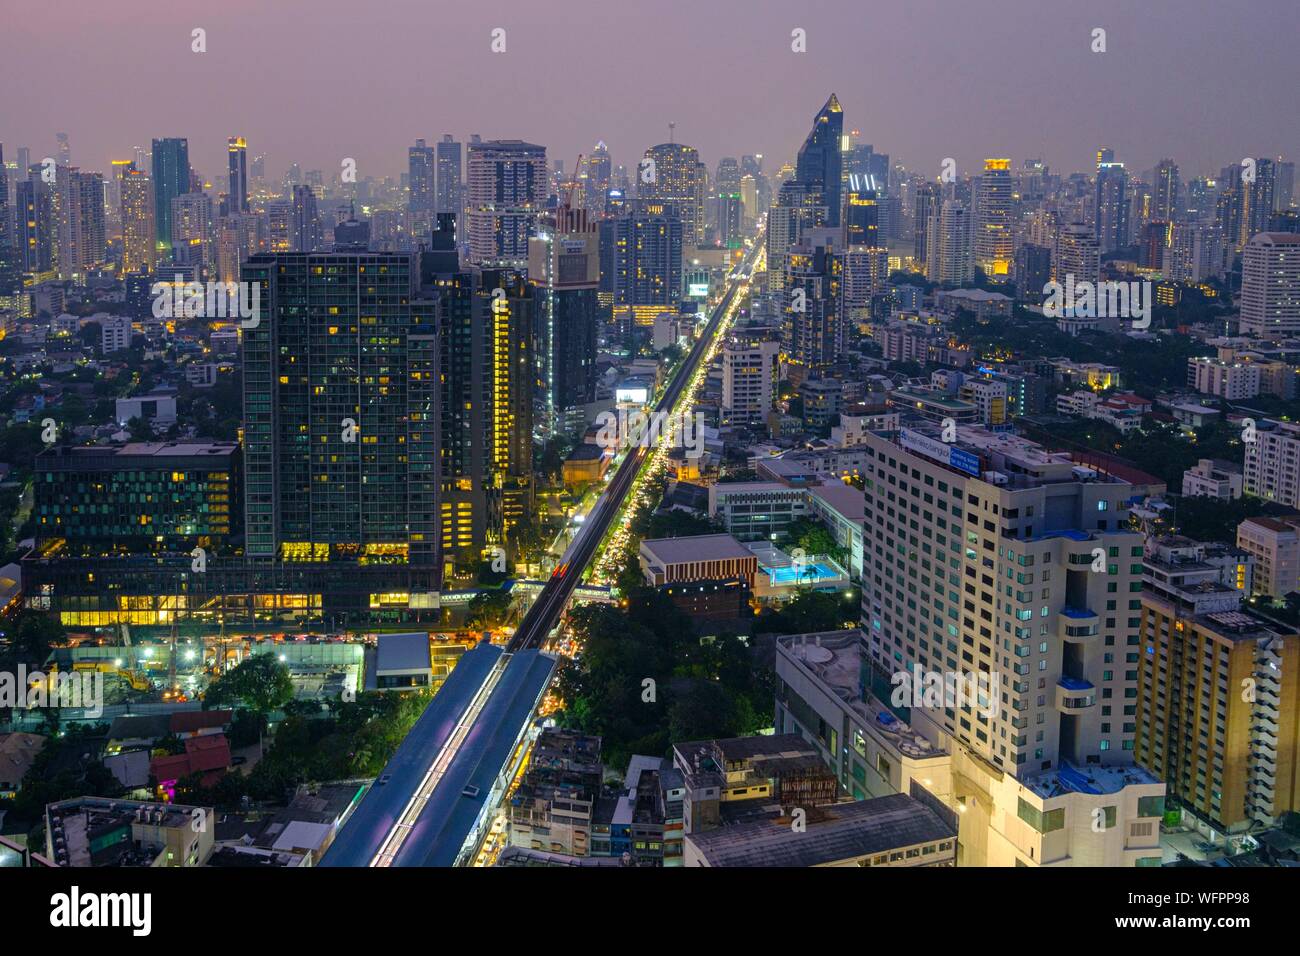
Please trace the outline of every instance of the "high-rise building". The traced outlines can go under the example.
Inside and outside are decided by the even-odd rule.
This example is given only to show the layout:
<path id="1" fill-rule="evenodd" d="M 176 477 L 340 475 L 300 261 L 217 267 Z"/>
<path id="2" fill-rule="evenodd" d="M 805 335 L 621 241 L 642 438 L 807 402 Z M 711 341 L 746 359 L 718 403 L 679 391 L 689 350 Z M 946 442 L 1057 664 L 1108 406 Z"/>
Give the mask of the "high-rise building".
<path id="1" fill-rule="evenodd" d="M 826 226 L 839 227 L 841 215 L 841 143 L 843 132 L 843 116 L 842 109 L 834 93 L 816 116 L 811 130 L 799 150 L 796 163 L 795 180 L 821 195 L 821 204 L 826 207 Z"/>
<path id="2" fill-rule="evenodd" d="M 1252 441 L 1246 441 L 1243 471 L 1243 490 L 1247 494 L 1300 510 L 1300 424 L 1293 422 L 1275 422 L 1270 420 L 1260 424 Z"/>
<path id="3" fill-rule="evenodd" d="M 788 251 L 785 269 L 782 318 L 782 349 L 787 363 L 805 367 L 811 374 L 826 369 L 838 360 L 845 346 L 845 332 L 842 307 L 843 253 L 839 230 L 828 227 L 809 231 Z"/>
<path id="4" fill-rule="evenodd" d="M 1167 276 L 1174 281 L 1197 283 L 1221 276 L 1223 272 L 1224 252 L 1223 238 L 1217 224 L 1202 222 L 1178 222 L 1173 225 L 1170 233 L 1169 246 L 1165 253 L 1164 270 Z"/>
<path id="5" fill-rule="evenodd" d="M 1180 193 L 1181 188 L 1178 165 L 1171 159 L 1162 159 L 1155 168 L 1154 177 L 1152 218 L 1159 221 L 1174 222 L 1181 216 Z"/>
<path id="6" fill-rule="evenodd" d="M 408 208 L 410 213 L 413 232 L 420 238 L 431 229 L 436 206 L 435 179 L 436 160 L 434 148 L 427 146 L 424 139 L 418 139 L 415 145 L 408 149 L 408 181 L 409 193 Z"/>
<path id="7" fill-rule="evenodd" d="M 925 182 L 918 186 L 915 193 L 913 219 L 915 231 L 914 240 L 914 259 L 917 267 L 923 270 L 927 269 L 929 252 L 928 247 L 929 222 L 937 213 L 940 201 L 940 191 L 939 184 L 932 182 Z"/>
<path id="8" fill-rule="evenodd" d="M 975 217 L 974 226 L 974 263 L 992 282 L 1006 282 L 1010 277 L 1014 247 L 1012 228 L 1012 202 L 1013 186 L 1010 169 L 1011 159 L 985 159 L 983 173 L 977 181 L 974 192 Z"/>
<path id="9" fill-rule="evenodd" d="M 122 272 L 126 274 L 137 272 L 152 272 L 156 263 L 156 236 L 153 186 L 149 176 L 132 162 L 119 171 L 120 205 L 123 243 L 122 248 L 123 255 Z"/>
<path id="10" fill-rule="evenodd" d="M 971 254 L 971 229 L 969 209 L 967 204 L 957 199 L 945 199 L 934 208 L 929 222 L 926 243 L 926 276 L 930 281 L 949 286 L 961 286 L 973 281 L 973 262 Z"/>
<path id="11" fill-rule="evenodd" d="M 548 178 L 545 147 L 516 140 L 470 142 L 468 149 L 468 231 L 471 263 L 484 267 L 524 268 L 528 255 L 528 240 L 545 208 L 548 190 Z"/>
<path id="12" fill-rule="evenodd" d="M 1137 865 L 1159 860 L 1159 825 L 1163 810 L 1164 784 L 1133 762 L 1138 667 L 1122 663 L 1140 650 L 1143 538 L 1127 528 L 1127 503 L 1144 489 L 1123 478 L 1013 435 L 957 424 L 955 441 L 941 441 L 941 427 L 927 424 L 890 433 L 866 433 L 864 564 L 876 569 L 863 579 L 862 614 L 872 667 L 860 672 L 859 684 L 879 691 L 922 737 L 951 754 L 954 790 L 971 863 L 982 865 Z M 935 676 L 939 694 L 919 693 Z M 915 691 L 895 697 L 910 681 Z"/>
<path id="13" fill-rule="evenodd" d="M 1113 252 L 1129 244 L 1129 211 L 1128 176 L 1123 164 L 1111 161 L 1099 163 L 1096 177 L 1094 210 L 1095 218 L 1095 234 L 1098 241 L 1099 251 L 1103 254 Z"/>
<path id="14" fill-rule="evenodd" d="M 105 259 L 106 239 L 103 176 L 98 173 L 84 173 L 73 167 L 58 166 L 53 187 L 53 210 L 56 230 L 57 266 L 60 277 L 66 279 L 84 276 L 87 271 L 102 265 Z"/>
<path id="15" fill-rule="evenodd" d="M 790 248 L 797 243 L 808 230 L 827 226 L 827 210 L 822 193 L 808 185 L 787 179 L 778 191 L 775 203 L 769 212 L 766 240 L 766 261 L 769 291 L 775 294 L 784 290 L 786 256 Z"/>
<path id="16" fill-rule="evenodd" d="M 292 215 L 292 250 L 296 252 L 317 252 L 323 248 L 323 229 L 319 214 L 316 194 L 310 186 L 293 186 Z"/>
<path id="17" fill-rule="evenodd" d="M 1252 237 L 1243 249 L 1240 324 L 1241 333 L 1271 339 L 1284 339 L 1300 334 L 1300 235 L 1292 233 L 1276 233 L 1260 232 Z"/>
<path id="18" fill-rule="evenodd" d="M 261 250 L 263 237 L 263 217 L 254 214 L 246 213 L 222 217 L 217 224 L 216 244 L 217 276 L 223 282 L 238 282 L 242 264 Z"/>
<path id="19" fill-rule="evenodd" d="M 171 254 L 172 224 L 171 220 L 172 200 L 190 191 L 190 168 L 188 156 L 188 141 L 184 138 L 165 138 L 152 140 L 152 178 L 154 190 L 155 236 L 159 250 L 164 257 Z"/>
<path id="20" fill-rule="evenodd" d="M 779 371 L 781 345 L 776 339 L 737 333 L 724 344 L 722 350 L 722 397 L 721 408 L 724 415 L 731 423 L 762 422 L 772 408 Z"/>
<path id="21" fill-rule="evenodd" d="M 595 400 L 597 337 L 600 314 L 598 291 L 600 274 L 599 233 L 586 208 L 562 205 L 529 243 L 528 279 L 533 288 L 533 300 L 536 305 L 535 354 L 542 423 L 552 435 L 562 430 L 566 413 Z"/>
<path id="22" fill-rule="evenodd" d="M 704 240 L 707 173 L 696 149 L 683 144 L 668 143 L 652 146 L 645 151 L 644 159 L 637 172 L 637 194 L 639 198 L 661 204 L 670 204 L 682 222 L 683 245 L 688 249 L 698 245 Z"/>
<path id="23" fill-rule="evenodd" d="M 1242 604 L 1243 590 L 1220 579 L 1219 569 L 1205 559 L 1204 548 L 1179 537 L 1149 553 L 1141 602 L 1142 646 L 1126 655 L 1126 666 L 1141 671 L 1137 698 L 1135 759 L 1166 781 L 1169 792 L 1187 812 L 1220 833 L 1235 832 L 1257 824 L 1267 825 L 1300 806 L 1300 795 L 1293 774 L 1283 771 L 1300 761 L 1300 738 L 1294 717 L 1300 704 L 1300 637 L 1295 630 L 1253 613 Z M 1225 569 L 1245 568 L 1246 554 Z"/>
<path id="24" fill-rule="evenodd" d="M 200 271 L 215 268 L 216 264 L 213 208 L 211 198 L 202 192 L 189 192 L 176 197 L 171 201 L 171 243 L 172 259 L 178 265 L 193 267 Z"/>
<path id="25" fill-rule="evenodd" d="M 285 253 L 253 255 L 242 267 L 242 281 L 260 284 L 261 321 L 242 331 L 244 354 L 245 551 L 251 558 L 276 558 L 285 563 L 335 561 L 366 565 L 391 563 L 436 568 L 438 550 L 439 342 L 432 304 L 413 300 L 415 264 L 409 254 Z"/>
<path id="26" fill-rule="evenodd" d="M 247 155 L 246 140 L 242 137 L 229 137 L 228 142 L 228 208 L 231 214 L 249 212 L 248 194 Z"/>
<path id="27" fill-rule="evenodd" d="M 28 178 L 17 183 L 16 196 L 16 210 L 17 238 L 19 246 L 19 263 L 23 271 L 35 274 L 49 273 L 57 268 L 58 256 L 54 192 L 54 186 L 44 181 L 40 174 L 41 167 L 35 166 L 30 169 Z"/>
<path id="28" fill-rule="evenodd" d="M 445 134 L 436 146 L 436 212 L 440 214 L 449 213 L 455 216 L 457 222 L 463 222 L 462 149 L 462 145 L 449 134 Z"/>
<path id="29" fill-rule="evenodd" d="M 1094 232 L 1082 223 L 1073 223 L 1058 229 L 1052 264 L 1052 278 L 1063 285 L 1067 283 L 1067 276 L 1073 276 L 1075 284 L 1086 281 L 1095 283 L 1099 280 L 1100 262 L 1100 253 L 1098 241 Z"/>
<path id="30" fill-rule="evenodd" d="M 3 143 L 0 143 L 0 249 L 6 249 L 12 245 L 10 229 L 11 214 L 10 210 L 11 204 L 8 172 L 4 160 Z"/>
<path id="31" fill-rule="evenodd" d="M 650 325 L 661 308 L 647 309 L 641 307 L 676 307 L 682 295 L 683 255 L 685 227 L 673 206 L 655 201 L 637 201 L 622 216 L 602 220 L 599 225 L 603 283 L 612 296 L 615 324 L 624 337 L 631 335 L 633 325 Z"/>

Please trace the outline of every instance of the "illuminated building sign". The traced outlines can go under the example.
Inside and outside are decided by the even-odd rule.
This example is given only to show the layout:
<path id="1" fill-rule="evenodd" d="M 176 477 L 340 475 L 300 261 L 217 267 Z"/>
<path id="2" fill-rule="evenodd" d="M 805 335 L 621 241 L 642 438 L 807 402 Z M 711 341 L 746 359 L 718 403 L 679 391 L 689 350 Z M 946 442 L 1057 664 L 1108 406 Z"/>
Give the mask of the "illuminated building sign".
<path id="1" fill-rule="evenodd" d="M 976 477 L 980 476 L 980 460 L 977 456 L 954 445 L 948 444 L 909 429 L 901 429 L 899 441 L 901 445 L 909 450 Z"/>

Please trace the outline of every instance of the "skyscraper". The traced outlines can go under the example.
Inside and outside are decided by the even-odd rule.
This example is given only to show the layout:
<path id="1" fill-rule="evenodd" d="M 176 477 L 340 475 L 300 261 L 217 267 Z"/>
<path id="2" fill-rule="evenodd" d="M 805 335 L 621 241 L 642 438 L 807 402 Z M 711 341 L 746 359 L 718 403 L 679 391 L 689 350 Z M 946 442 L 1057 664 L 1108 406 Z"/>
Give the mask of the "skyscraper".
<path id="1" fill-rule="evenodd" d="M 1300 334 L 1300 235 L 1291 233 L 1273 233 L 1264 232 L 1253 235 L 1243 250 L 1240 320 L 1240 332 L 1278 341 Z"/>
<path id="2" fill-rule="evenodd" d="M 83 277 L 87 271 L 104 263 L 106 246 L 103 179 L 100 173 L 84 173 L 74 167 L 56 167 L 55 181 L 53 185 L 53 205 L 57 251 L 57 267 L 61 278 Z"/>
<path id="3" fill-rule="evenodd" d="M 707 173 L 695 148 L 683 144 L 667 143 L 653 146 L 645 151 L 643 162 L 636 171 L 638 197 L 655 202 L 670 204 L 683 223 L 683 244 L 689 249 L 698 245 L 703 241 L 705 223 L 704 214 Z"/>
<path id="4" fill-rule="evenodd" d="M 28 178 L 17 183 L 16 219 L 19 248 L 19 263 L 23 271 L 38 274 L 50 272 L 57 267 L 58 255 L 56 239 L 54 187 L 43 180 L 40 174 L 41 166 L 32 166 Z"/>
<path id="5" fill-rule="evenodd" d="M 1179 218 L 1181 185 L 1178 165 L 1171 159 L 1162 159 L 1154 169 L 1154 189 L 1152 218 L 1159 221 L 1174 222 Z"/>
<path id="6" fill-rule="evenodd" d="M 228 208 L 231 213 L 248 212 L 247 153 L 246 143 L 243 137 L 229 137 L 228 142 Z"/>
<path id="7" fill-rule="evenodd" d="M 334 561 L 363 565 L 392 563 L 437 568 L 438 337 L 431 305 L 413 301 L 414 263 L 410 254 L 287 253 L 253 255 L 242 268 L 242 281 L 260 284 L 261 322 L 243 330 L 244 372 L 246 553 L 252 558 L 276 558 L 286 563 Z"/>
<path id="8" fill-rule="evenodd" d="M 603 280 L 612 294 L 615 326 L 623 337 L 631 336 L 634 325 L 652 325 L 654 315 L 663 307 L 675 308 L 681 297 L 685 227 L 672 205 L 655 201 L 637 201 L 622 215 L 602 221 L 599 225 Z"/>
<path id="9" fill-rule="evenodd" d="M 1103 255 L 1115 251 L 1129 244 L 1128 217 L 1129 213 L 1128 192 L 1128 176 L 1123 164 L 1111 161 L 1099 164 L 1095 188 L 1095 229 L 1100 251 Z"/>
<path id="10" fill-rule="evenodd" d="M 172 259 L 177 265 L 195 268 L 195 277 L 201 277 L 204 270 L 214 269 L 216 265 L 213 206 L 211 199 L 207 194 L 199 192 L 189 192 L 173 199 L 171 206 L 171 241 Z"/>
<path id="11" fill-rule="evenodd" d="M 451 213 L 456 217 L 456 222 L 463 222 L 462 147 L 460 142 L 453 139 L 451 134 L 445 134 L 436 146 L 436 197 L 435 208 L 437 214 Z"/>
<path id="12" fill-rule="evenodd" d="M 776 201 L 769 213 L 766 240 L 766 255 L 769 291 L 775 294 L 784 290 L 786 256 L 790 248 L 810 229 L 826 226 L 827 214 L 823 193 L 807 184 L 787 179 L 778 190 Z"/>
<path id="13" fill-rule="evenodd" d="M 500 266 L 523 268 L 528 258 L 528 240 L 546 204 L 548 189 L 548 177 L 545 147 L 517 140 L 473 141 L 468 148 L 468 205 L 470 261 L 483 267 Z"/>
<path id="14" fill-rule="evenodd" d="M 562 430 L 565 413 L 595 400 L 597 335 L 600 313 L 597 296 L 599 280 L 599 234 L 586 209 L 560 206 L 553 221 L 546 223 L 529 244 L 528 276 L 536 306 L 535 338 L 537 343 L 534 351 L 543 424 L 551 435 Z"/>
<path id="15" fill-rule="evenodd" d="M 166 138 L 152 140 L 152 177 L 154 190 L 155 236 L 159 250 L 165 256 L 171 253 L 171 220 L 172 200 L 190 191 L 190 168 L 188 156 L 188 141 L 184 138 Z"/>
<path id="16" fill-rule="evenodd" d="M 10 201 L 8 173 L 4 161 L 3 143 L 0 143 L 0 249 L 6 249 L 12 245 L 10 233 Z"/>
<path id="17" fill-rule="evenodd" d="M 974 202 L 976 211 L 974 245 L 975 265 L 982 270 L 988 279 L 995 282 L 1009 281 L 1014 248 L 1012 229 L 1012 198 L 1013 188 L 1010 170 L 1011 159 L 985 159 L 983 174 L 979 177 L 974 192 Z"/>
<path id="18" fill-rule="evenodd" d="M 838 231 L 830 228 L 809 230 L 789 251 L 786 258 L 782 320 L 782 348 L 786 361 L 806 368 L 808 375 L 823 370 L 837 361 L 845 345 L 845 333 L 842 311 L 843 252 Z"/>
<path id="19" fill-rule="evenodd" d="M 833 227 L 839 226 L 841 215 L 841 141 L 843 133 L 843 112 L 836 96 L 832 94 L 815 118 L 813 126 L 798 153 L 794 180 L 821 194 L 822 204 L 826 206 L 826 225 Z"/>
<path id="20" fill-rule="evenodd" d="M 156 263 L 155 219 L 153 186 L 149 175 L 140 169 L 132 162 L 120 170 L 121 217 L 123 244 L 123 257 L 122 270 L 124 274 L 136 272 L 152 272 Z"/>
<path id="21" fill-rule="evenodd" d="M 914 225 L 914 257 L 916 265 L 924 271 L 928 261 L 928 224 L 936 212 L 940 197 L 939 184 L 931 182 L 924 182 L 917 187 L 915 195 L 913 219 Z"/>
<path id="22" fill-rule="evenodd" d="M 292 234 L 292 249 L 297 252 L 315 252 L 323 249 L 323 232 L 315 193 L 310 186 L 294 186 L 293 191 Z"/>
<path id="23" fill-rule="evenodd" d="M 408 149 L 408 173 L 409 195 L 408 208 L 410 213 L 413 232 L 421 239 L 432 227 L 436 201 L 435 192 L 435 150 L 427 146 L 424 139 L 418 139 L 415 145 Z"/>
<path id="24" fill-rule="evenodd" d="M 945 199 L 934 208 L 927 229 L 926 249 L 927 253 L 926 270 L 927 280 L 949 286 L 967 285 L 973 278 L 973 264 L 971 254 L 971 230 L 969 209 L 965 203 L 956 199 Z"/>

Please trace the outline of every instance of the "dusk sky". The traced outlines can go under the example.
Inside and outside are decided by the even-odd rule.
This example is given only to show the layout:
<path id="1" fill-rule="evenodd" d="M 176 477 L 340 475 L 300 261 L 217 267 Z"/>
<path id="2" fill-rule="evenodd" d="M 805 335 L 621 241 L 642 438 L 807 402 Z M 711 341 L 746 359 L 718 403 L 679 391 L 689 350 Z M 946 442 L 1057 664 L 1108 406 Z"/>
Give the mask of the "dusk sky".
<path id="1" fill-rule="evenodd" d="M 61 0 L 10 8 L 0 42 L 0 85 L 9 92 L 0 129 L 8 160 L 18 146 L 31 146 L 33 158 L 54 154 L 55 132 L 68 132 L 75 165 L 99 170 L 156 136 L 188 136 L 192 164 L 211 181 L 223 173 L 225 137 L 241 133 L 275 178 L 292 162 L 336 174 L 343 157 L 355 157 L 361 177 L 404 172 L 406 147 L 417 138 L 522 138 L 542 144 L 568 168 L 600 138 L 608 142 L 615 162 L 631 165 L 646 146 L 668 139 L 668 123 L 675 120 L 677 140 L 697 146 L 711 171 L 721 156 L 762 152 L 769 173 L 790 157 L 831 90 L 846 108 L 845 128 L 921 172 L 953 155 L 964 172 L 985 156 L 1042 156 L 1057 171 L 1087 169 L 1100 143 L 1139 174 L 1167 154 L 1179 163 L 1184 177 L 1212 172 L 1247 155 L 1300 154 L 1299 8 L 1294 0 L 1256 0 L 1240 6 L 1203 0 L 1064 2 L 1057 0 L 907 0 L 886 4 L 849 0 L 813 0 L 804 4 L 694 0 L 449 3 L 444 0 L 169 0 Z M 190 33 L 197 26 L 207 30 L 207 53 L 192 53 Z M 1107 29 L 1107 53 L 1090 52 L 1092 28 Z M 791 53 L 791 29 L 807 30 L 807 54 Z M 507 52 L 489 51 L 492 28 L 506 28 Z"/>

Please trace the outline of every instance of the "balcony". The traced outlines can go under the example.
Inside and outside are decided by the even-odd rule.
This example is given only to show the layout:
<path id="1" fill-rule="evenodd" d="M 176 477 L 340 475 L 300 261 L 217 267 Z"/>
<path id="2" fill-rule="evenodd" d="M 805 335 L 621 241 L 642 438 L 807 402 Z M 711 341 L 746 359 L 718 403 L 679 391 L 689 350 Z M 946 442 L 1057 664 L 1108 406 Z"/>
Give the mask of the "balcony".
<path id="1" fill-rule="evenodd" d="M 1094 640 L 1099 632 L 1099 616 L 1090 609 L 1082 608 L 1064 607 L 1061 611 L 1058 623 L 1058 634 L 1063 640 L 1079 643 L 1084 643 Z"/>
<path id="2" fill-rule="evenodd" d="M 1096 691 L 1095 686 L 1086 680 L 1062 676 L 1057 683 L 1057 707 L 1060 712 L 1071 715 L 1083 714 L 1096 705 Z"/>

